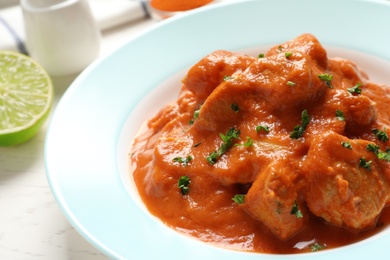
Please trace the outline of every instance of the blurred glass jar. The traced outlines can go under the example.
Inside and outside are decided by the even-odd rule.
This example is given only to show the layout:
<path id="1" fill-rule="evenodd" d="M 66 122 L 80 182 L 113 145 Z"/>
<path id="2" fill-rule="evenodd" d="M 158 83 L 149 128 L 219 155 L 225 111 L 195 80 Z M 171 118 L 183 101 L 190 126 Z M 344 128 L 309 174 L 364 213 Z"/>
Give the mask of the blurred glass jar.
<path id="1" fill-rule="evenodd" d="M 100 34 L 88 3 L 86 0 L 21 0 L 20 4 L 23 12 L 26 37 L 26 45 L 29 55 L 40 63 L 48 72 L 51 76 L 59 76 L 75 74 L 80 72 L 99 56 L 100 48 Z"/>
<path id="2" fill-rule="evenodd" d="M 198 8 L 213 2 L 213 0 L 149 0 L 148 3 L 149 11 L 154 18 L 159 19 L 164 19 L 183 12 Z"/>

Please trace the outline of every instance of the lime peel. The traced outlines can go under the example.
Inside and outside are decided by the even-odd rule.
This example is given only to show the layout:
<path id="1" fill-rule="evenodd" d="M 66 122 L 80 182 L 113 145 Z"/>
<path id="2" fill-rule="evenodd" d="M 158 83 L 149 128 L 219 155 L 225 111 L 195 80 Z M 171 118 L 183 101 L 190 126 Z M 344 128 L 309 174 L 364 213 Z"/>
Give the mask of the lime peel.
<path id="1" fill-rule="evenodd" d="M 53 100 L 53 85 L 50 77 L 43 67 L 29 57 L 22 54 L 10 51 L 0 50 L 0 146 L 7 146 L 16 145 L 25 142 L 35 136 L 49 115 Z"/>

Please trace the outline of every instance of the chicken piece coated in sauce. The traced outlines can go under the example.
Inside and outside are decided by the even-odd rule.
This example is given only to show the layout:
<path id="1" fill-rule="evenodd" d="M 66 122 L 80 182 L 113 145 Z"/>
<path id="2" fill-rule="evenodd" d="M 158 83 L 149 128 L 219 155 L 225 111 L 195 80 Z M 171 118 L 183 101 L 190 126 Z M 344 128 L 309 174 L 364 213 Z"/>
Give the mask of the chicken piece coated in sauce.
<path id="1" fill-rule="evenodd" d="M 276 235 L 283 240 L 290 238 L 303 229 L 307 221 L 308 217 L 304 204 L 299 196 L 299 177 L 293 163 L 287 159 L 279 159 L 272 163 L 258 175 L 248 192 L 245 198 L 245 207 L 252 216 L 261 221 Z"/>
<path id="2" fill-rule="evenodd" d="M 190 69 L 183 80 L 183 84 L 201 100 L 205 100 L 219 84 L 223 82 L 224 78 L 232 76 L 236 73 L 241 72 L 247 68 L 250 64 L 256 60 L 254 57 L 239 54 L 223 50 L 219 50 L 208 55 L 201 60 Z"/>
<path id="3" fill-rule="evenodd" d="M 308 207 L 312 213 L 324 219 L 329 223 L 339 227 L 343 227 L 350 230 L 360 231 L 374 226 L 378 216 L 388 200 L 389 188 L 385 180 L 380 164 L 377 163 L 375 152 L 367 150 L 367 145 L 375 143 L 363 140 L 351 140 L 346 137 L 333 132 L 328 133 L 316 136 L 313 140 L 303 167 L 306 181 L 306 192 L 305 199 Z"/>

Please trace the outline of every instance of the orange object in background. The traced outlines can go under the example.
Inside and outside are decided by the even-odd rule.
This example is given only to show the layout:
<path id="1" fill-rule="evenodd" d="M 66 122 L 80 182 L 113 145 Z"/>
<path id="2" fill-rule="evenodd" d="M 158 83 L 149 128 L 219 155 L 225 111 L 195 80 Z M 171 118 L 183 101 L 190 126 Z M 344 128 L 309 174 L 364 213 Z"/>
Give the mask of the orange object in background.
<path id="1" fill-rule="evenodd" d="M 150 5 L 154 8 L 159 10 L 172 12 L 181 11 L 185 11 L 197 8 L 212 2 L 212 0 L 150 0 Z"/>

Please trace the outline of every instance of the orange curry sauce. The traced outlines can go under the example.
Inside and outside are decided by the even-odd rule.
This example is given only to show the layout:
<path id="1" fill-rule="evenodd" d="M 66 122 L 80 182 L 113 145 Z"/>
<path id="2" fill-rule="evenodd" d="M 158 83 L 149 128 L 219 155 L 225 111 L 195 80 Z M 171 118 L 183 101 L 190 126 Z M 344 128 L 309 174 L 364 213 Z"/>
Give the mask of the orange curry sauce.
<path id="1" fill-rule="evenodd" d="M 184 78 L 182 88 L 177 102 L 168 105 L 148 122 L 148 130 L 136 138 L 131 151 L 131 164 L 134 169 L 133 176 L 140 195 L 150 212 L 172 228 L 218 246 L 239 250 L 281 254 L 306 252 L 337 247 L 353 243 L 373 235 L 389 222 L 390 213 L 386 206 L 389 202 L 390 160 L 388 139 L 390 90 L 386 87 L 370 82 L 367 75 L 349 60 L 327 58 L 327 53 L 315 37 L 305 33 L 293 40 L 272 48 L 266 54 L 253 57 L 225 51 L 217 51 L 208 55 L 192 67 Z M 298 243 L 308 241 L 307 246 Z"/>
<path id="2" fill-rule="evenodd" d="M 150 5 L 156 9 L 164 11 L 176 12 L 177 11 L 185 11 L 197 8 L 205 5 L 213 1 L 214 0 L 150 0 Z"/>

